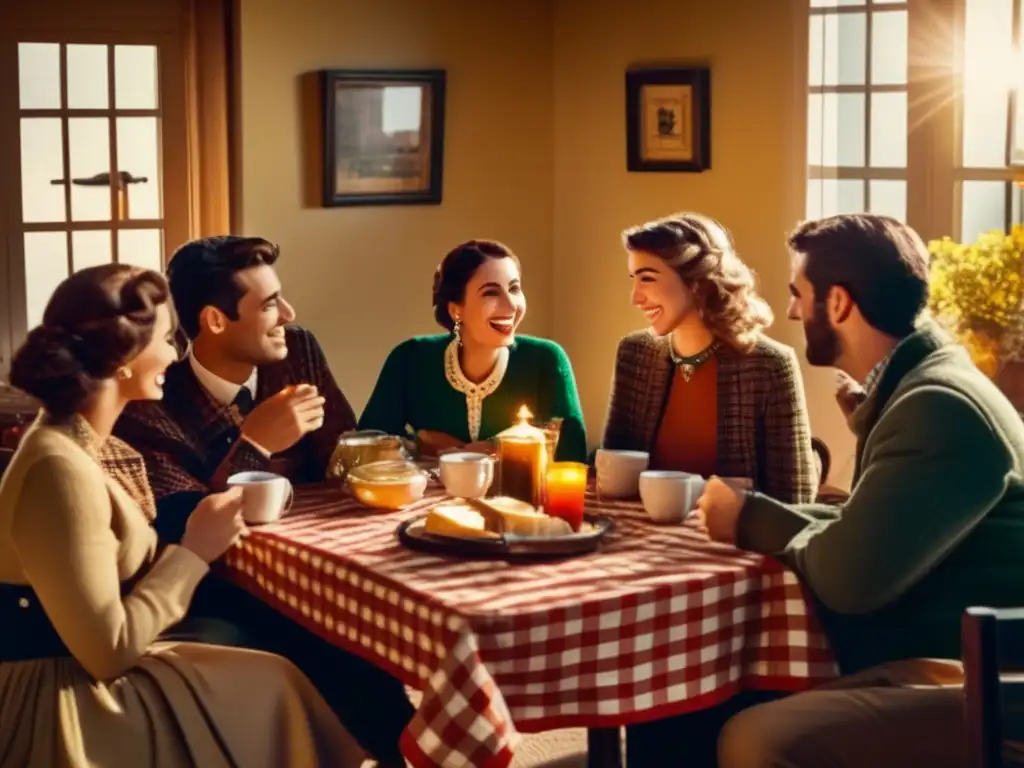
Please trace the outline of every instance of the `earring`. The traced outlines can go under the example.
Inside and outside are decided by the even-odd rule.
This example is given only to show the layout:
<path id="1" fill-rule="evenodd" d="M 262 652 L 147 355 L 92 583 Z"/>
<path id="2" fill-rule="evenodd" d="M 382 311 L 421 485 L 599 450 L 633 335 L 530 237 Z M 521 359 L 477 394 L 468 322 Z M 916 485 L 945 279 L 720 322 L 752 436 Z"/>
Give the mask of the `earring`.
<path id="1" fill-rule="evenodd" d="M 457 345 L 461 346 L 462 342 L 461 335 L 461 321 L 458 317 L 454 319 L 453 333 L 454 339 Z"/>
<path id="2" fill-rule="evenodd" d="M 121 380 L 127 380 L 132 378 L 132 372 L 130 368 L 122 366 L 117 371 L 117 378 Z"/>

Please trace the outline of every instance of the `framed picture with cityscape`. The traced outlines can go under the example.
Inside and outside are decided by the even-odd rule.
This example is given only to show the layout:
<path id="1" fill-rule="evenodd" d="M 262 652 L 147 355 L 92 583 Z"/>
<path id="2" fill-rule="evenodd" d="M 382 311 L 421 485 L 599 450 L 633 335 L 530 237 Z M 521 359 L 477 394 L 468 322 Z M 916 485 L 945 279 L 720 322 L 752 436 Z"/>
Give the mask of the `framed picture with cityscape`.
<path id="1" fill-rule="evenodd" d="M 445 70 L 323 70 L 321 76 L 324 124 L 323 179 L 323 206 L 438 204 L 442 202 L 445 97 L 446 75 Z"/>
<path id="2" fill-rule="evenodd" d="M 704 67 L 673 69 L 633 69 L 626 72 L 626 106 L 627 170 L 643 172 L 701 172 L 711 168 L 710 115 L 710 70 Z"/>

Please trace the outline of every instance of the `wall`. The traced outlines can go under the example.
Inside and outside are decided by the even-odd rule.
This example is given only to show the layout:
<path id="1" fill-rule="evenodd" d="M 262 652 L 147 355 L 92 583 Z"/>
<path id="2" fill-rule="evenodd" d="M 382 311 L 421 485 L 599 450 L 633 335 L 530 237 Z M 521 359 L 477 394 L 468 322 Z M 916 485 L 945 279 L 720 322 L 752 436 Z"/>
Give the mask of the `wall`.
<path id="1" fill-rule="evenodd" d="M 557 0 L 554 15 L 554 269 L 552 313 L 555 336 L 567 347 L 577 375 L 591 439 L 600 440 L 617 338 L 645 324 L 642 316 L 628 305 L 629 283 L 618 233 L 624 228 L 677 210 L 695 209 L 718 218 L 732 230 L 741 255 L 760 274 L 763 292 L 778 315 L 771 335 L 796 347 L 803 360 L 802 331 L 784 318 L 788 299 L 789 260 L 784 244 L 785 234 L 802 215 L 804 92 L 806 0 L 719 0 L 715 4 L 671 0 Z M 703 64 L 711 66 L 712 170 L 700 174 L 626 173 L 624 72 L 630 67 Z M 837 474 L 849 473 L 851 440 L 832 398 L 832 373 L 804 368 L 814 429 L 832 448 Z"/>
<path id="2" fill-rule="evenodd" d="M 524 331 L 551 335 L 567 348 L 575 366 L 592 444 L 600 440 L 616 340 L 644 322 L 628 305 L 628 282 L 618 234 L 622 228 L 679 209 L 696 209 L 720 218 L 733 230 L 742 255 L 761 274 L 764 293 L 780 317 L 771 334 L 803 351 L 800 329 L 785 320 L 789 263 L 783 240 L 802 210 L 805 0 L 719 0 L 716 4 L 682 0 L 535 0 L 486 3 L 403 0 L 292 1 L 248 0 L 242 4 L 242 216 L 244 228 L 283 244 L 280 272 L 304 322 L 320 335 L 341 384 L 359 410 L 391 345 L 410 334 L 431 331 L 428 293 L 432 269 L 448 247 L 471 236 L 503 238 L 522 255 L 530 309 Z M 299 74 L 325 67 L 445 67 L 449 78 L 443 206 L 321 209 L 305 202 Z M 708 62 L 712 69 L 712 170 L 701 174 L 626 173 L 625 164 L 624 71 L 631 66 Z M 814 431 L 832 447 L 840 476 L 849 472 L 850 439 L 833 402 L 830 372 L 805 371 Z"/>
<path id="3" fill-rule="evenodd" d="M 430 290 L 434 267 L 448 249 L 469 237 L 496 238 L 509 244 L 521 257 L 530 306 L 524 331 L 549 334 L 552 246 L 551 123 L 551 16 L 547 0 L 475 4 L 458 0 L 245 0 L 241 5 L 241 53 L 242 229 L 282 244 L 279 270 L 287 296 L 299 307 L 299 321 L 318 333 L 341 386 L 360 411 L 390 347 L 409 335 L 439 331 L 432 321 Z M 320 208 L 307 199 L 301 74 L 324 68 L 436 68 L 448 70 L 443 204 L 439 206 Z"/>

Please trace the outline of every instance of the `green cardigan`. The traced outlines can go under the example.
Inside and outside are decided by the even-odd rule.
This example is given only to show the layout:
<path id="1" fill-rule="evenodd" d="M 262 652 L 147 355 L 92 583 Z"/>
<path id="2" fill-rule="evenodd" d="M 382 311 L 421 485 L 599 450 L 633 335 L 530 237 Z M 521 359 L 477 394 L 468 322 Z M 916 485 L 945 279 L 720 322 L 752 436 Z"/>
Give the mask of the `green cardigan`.
<path id="1" fill-rule="evenodd" d="M 428 430 L 443 432 L 464 442 L 470 441 L 466 396 L 449 385 L 445 372 L 445 351 L 452 338 L 448 334 L 413 337 L 398 345 L 387 358 L 359 422 L 359 429 L 377 429 L 393 434 L 406 434 L 407 424 L 413 431 Z M 520 406 L 527 405 L 538 422 L 557 417 L 564 419 L 555 459 L 562 461 L 586 461 L 587 445 L 581 407 L 571 364 L 564 350 L 554 341 L 518 335 L 509 351 L 507 370 L 498 388 L 483 401 L 479 439 L 488 439 L 512 425 Z"/>
<path id="2" fill-rule="evenodd" d="M 756 493 L 748 497 L 740 514 L 737 534 L 740 547 L 779 556 L 795 569 L 818 604 L 818 614 L 844 674 L 889 661 L 911 658 L 960 658 L 960 622 L 967 606 L 1024 607 L 1024 423 L 1006 397 L 973 365 L 965 352 L 929 324 L 903 341 L 894 352 L 873 393 L 855 412 L 852 423 L 857 434 L 857 469 L 851 496 L 842 507 L 810 504 L 788 505 Z"/>

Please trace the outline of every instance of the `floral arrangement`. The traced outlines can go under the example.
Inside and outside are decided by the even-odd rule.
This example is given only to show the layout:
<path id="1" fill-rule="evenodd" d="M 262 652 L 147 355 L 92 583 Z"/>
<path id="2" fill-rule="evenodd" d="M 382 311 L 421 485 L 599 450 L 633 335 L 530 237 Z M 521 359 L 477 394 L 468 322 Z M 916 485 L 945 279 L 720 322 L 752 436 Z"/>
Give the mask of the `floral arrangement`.
<path id="1" fill-rule="evenodd" d="M 1024 226 L 1016 225 L 1008 234 L 997 230 L 982 234 L 975 243 L 960 244 L 946 238 L 928 243 L 931 256 L 929 307 L 932 314 L 968 349 L 977 365 L 993 379 L 1005 362 L 1024 360 L 1024 232 Z"/>

